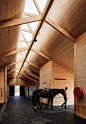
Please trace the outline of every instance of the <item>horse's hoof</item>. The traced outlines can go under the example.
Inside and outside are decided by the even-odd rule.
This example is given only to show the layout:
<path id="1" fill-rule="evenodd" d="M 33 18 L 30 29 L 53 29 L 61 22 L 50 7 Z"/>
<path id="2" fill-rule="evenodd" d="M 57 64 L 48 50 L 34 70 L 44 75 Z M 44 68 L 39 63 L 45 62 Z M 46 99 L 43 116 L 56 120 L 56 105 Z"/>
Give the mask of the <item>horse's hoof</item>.
<path id="1" fill-rule="evenodd" d="M 38 110 L 36 109 L 38 108 L 34 107 L 35 110 Z"/>

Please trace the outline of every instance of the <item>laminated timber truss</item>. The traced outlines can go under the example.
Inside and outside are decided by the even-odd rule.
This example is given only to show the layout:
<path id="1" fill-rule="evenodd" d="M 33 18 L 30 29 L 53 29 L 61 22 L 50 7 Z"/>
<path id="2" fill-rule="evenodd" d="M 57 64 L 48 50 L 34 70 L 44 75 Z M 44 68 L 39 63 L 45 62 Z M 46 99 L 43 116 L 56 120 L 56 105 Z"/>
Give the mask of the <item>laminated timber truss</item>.
<path id="1" fill-rule="evenodd" d="M 29 81 L 29 80 L 34 82 L 34 84 L 38 84 L 39 80 L 39 75 L 35 73 L 34 74 L 31 70 L 24 68 L 24 64 L 26 63 L 31 65 L 36 68 L 40 69 L 41 68 L 37 65 L 31 62 L 27 59 L 30 52 L 31 51 L 32 51 L 37 54 L 45 58 L 46 58 L 49 62 L 52 58 L 48 56 L 42 52 L 39 51 L 33 47 L 33 48 L 31 47 L 35 45 L 34 39 L 36 39 L 38 35 L 40 35 L 41 32 L 40 31 L 44 24 L 45 23 L 46 23 L 52 27 L 54 27 L 52 28 L 58 31 L 63 35 L 69 39 L 74 43 L 76 42 L 76 38 L 73 36 L 59 25 L 58 25 L 53 21 L 49 18 L 47 17 L 49 10 L 50 12 L 51 6 L 54 6 L 56 0 L 47 0 L 47 2 L 43 11 L 42 13 L 41 10 L 39 6 L 38 5 L 36 0 L 33 0 L 33 2 L 39 14 L 40 15 L 36 15 L 28 13 L 25 12 L 23 16 L 23 18 L 13 19 L 8 21 L 2 22 L 0 24 L 0 29 L 9 27 L 16 26 L 24 24 L 27 24 L 28 29 L 21 29 L 21 32 L 20 32 L 23 39 L 24 40 L 19 40 L 19 44 L 20 48 L 16 49 L 17 50 L 10 51 L 6 53 L 1 54 L 0 57 L 1 58 L 3 57 L 12 55 L 17 54 L 17 61 L 16 61 L 12 63 L 10 63 L 5 66 L 9 67 L 8 66 L 16 65 L 16 68 L 9 70 L 7 75 L 8 79 L 14 78 L 17 77 L 25 79 Z M 35 31 L 33 31 L 29 23 L 35 22 L 38 21 L 38 23 L 37 27 Z M 31 33 L 32 37 L 32 39 L 28 41 L 24 34 L 24 32 Z M 26 47 L 23 46 L 22 43 L 25 43 L 26 45 Z M 28 73 L 32 74 L 32 76 L 28 74 Z M 24 72 L 21 71 L 23 70 Z"/>

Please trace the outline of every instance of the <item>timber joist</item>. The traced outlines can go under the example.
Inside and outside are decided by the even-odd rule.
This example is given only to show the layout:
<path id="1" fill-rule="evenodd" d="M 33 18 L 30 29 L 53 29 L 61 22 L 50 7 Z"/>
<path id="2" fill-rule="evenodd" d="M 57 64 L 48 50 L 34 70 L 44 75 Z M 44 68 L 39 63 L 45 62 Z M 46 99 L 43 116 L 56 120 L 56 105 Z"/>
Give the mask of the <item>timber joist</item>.
<path id="1" fill-rule="evenodd" d="M 25 62 L 29 64 L 38 69 L 40 69 L 40 68 L 38 65 L 37 67 L 38 63 L 36 64 L 36 62 L 32 63 L 31 61 L 27 60 L 26 60 L 28 56 L 30 53 L 30 51 L 34 52 L 33 54 L 35 53 L 42 57 L 39 58 L 42 58 L 43 57 L 48 60 L 49 61 L 51 61 L 52 57 L 53 54 L 54 56 L 54 53 L 49 57 L 50 50 L 49 49 L 43 52 L 40 52 L 44 50 L 42 50 L 34 48 L 33 46 L 35 43 L 34 44 L 34 39 L 36 39 L 38 35 L 39 37 L 40 30 L 42 27 L 44 23 L 48 26 L 49 24 L 50 28 L 57 30 L 57 36 L 58 34 L 58 33 L 62 35 L 59 36 L 64 35 L 66 38 L 68 40 L 73 42 L 71 43 L 75 43 L 79 41 L 79 39 L 85 35 L 86 31 L 78 37 L 76 39 L 72 32 L 70 34 L 70 31 L 65 28 L 64 25 L 61 25 L 55 22 L 51 18 L 52 17 L 50 14 L 53 10 L 54 4 L 56 3 L 56 0 L 47 0 L 47 3 L 46 4 L 43 12 L 41 12 L 41 10 L 36 0 L 33 0 L 35 6 L 38 11 L 39 15 L 36 15 L 28 13 L 24 13 L 23 18 L 19 18 L 6 21 L 2 22 L 0 22 L 0 28 L 1 30 L 6 28 L 10 28 L 16 26 L 24 24 L 27 24 L 28 29 L 21 29 L 21 34 L 23 38 L 23 40 L 20 40 L 19 43 L 21 48 L 17 49 L 13 49 L 12 51 L 6 52 L 2 54 L 0 54 L 0 58 L 8 56 L 14 55 L 18 53 L 18 61 L 6 64 L 8 65 L 6 66 L 9 66 L 21 63 L 21 64 L 20 68 L 19 65 L 17 70 L 19 70 L 17 77 L 18 77 L 23 69 L 28 72 L 33 74 L 35 78 L 35 76 L 38 74 L 32 73 L 30 69 L 29 70 L 23 67 Z M 31 28 L 29 23 L 36 22 L 36 21 L 40 21 L 39 22 L 35 31 L 31 30 L 33 29 Z M 31 33 L 32 37 L 32 40 L 31 41 L 27 40 L 25 36 L 24 37 L 24 33 Z M 16 67 L 15 69 L 10 69 L 12 70 L 8 71 L 8 75 L 9 75 L 8 77 L 9 79 L 11 75 L 9 73 L 13 73 L 15 72 L 16 74 Z M 25 43 L 27 47 L 25 47 L 21 44 Z M 57 45 L 62 45 L 61 42 Z M 58 46 L 54 46 L 53 49 L 57 47 Z M 65 47 L 66 45 L 66 41 L 64 45 Z M 52 40 L 56 40 L 55 38 Z M 64 59 L 65 57 L 63 53 Z M 65 50 L 64 48 L 63 52 Z M 68 52 L 67 50 L 66 54 Z M 27 16 L 29 17 L 24 17 Z M 51 7 L 52 5 L 53 7 Z M 70 44 L 69 46 L 71 46 Z M 57 50 L 56 52 L 58 52 Z M 47 54 L 44 54 L 45 53 Z M 54 61 L 54 58 L 53 59 Z"/>
<path id="2" fill-rule="evenodd" d="M 33 45 L 34 41 L 34 39 L 36 39 L 37 36 L 43 24 L 48 13 L 51 7 L 54 0 L 48 0 L 45 6 L 43 13 L 41 15 L 41 19 L 42 19 L 38 24 L 38 25 L 34 34 L 34 38 L 33 39 L 32 37 L 31 43 L 28 49 L 28 51 L 26 55 L 22 65 L 18 74 L 19 75 L 21 71 L 23 64 L 24 66 L 24 62 L 25 62 L 28 55 Z"/>

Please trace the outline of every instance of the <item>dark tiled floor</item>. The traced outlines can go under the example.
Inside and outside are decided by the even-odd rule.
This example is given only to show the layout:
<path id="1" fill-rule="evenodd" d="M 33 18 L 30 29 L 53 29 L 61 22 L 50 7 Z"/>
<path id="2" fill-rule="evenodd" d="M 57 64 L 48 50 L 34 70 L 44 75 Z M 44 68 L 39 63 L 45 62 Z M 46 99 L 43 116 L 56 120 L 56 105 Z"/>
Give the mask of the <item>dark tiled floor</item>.
<path id="1" fill-rule="evenodd" d="M 54 108 L 53 112 L 50 107 L 50 105 L 48 108 L 46 112 L 43 109 L 42 112 L 37 104 L 38 109 L 36 110 L 33 109 L 33 107 L 31 99 L 29 99 L 25 97 L 10 97 L 4 112 L 0 123 L 3 124 L 86 124 L 86 120 L 83 119 L 73 115 L 73 106 L 68 106 L 67 105 L 68 109 L 64 109 L 59 106 L 58 107 L 54 107 Z M 44 103 L 43 105 L 42 103 L 43 108 L 45 107 Z"/>
<path id="2" fill-rule="evenodd" d="M 2 108 L 4 104 L 0 104 L 0 112 Z"/>

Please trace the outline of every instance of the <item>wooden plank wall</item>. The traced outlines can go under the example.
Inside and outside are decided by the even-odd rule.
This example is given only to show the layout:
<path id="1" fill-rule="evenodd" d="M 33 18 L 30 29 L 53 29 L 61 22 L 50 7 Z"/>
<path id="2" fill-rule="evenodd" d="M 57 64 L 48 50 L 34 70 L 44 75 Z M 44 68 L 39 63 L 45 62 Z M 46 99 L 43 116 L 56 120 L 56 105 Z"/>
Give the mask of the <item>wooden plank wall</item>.
<path id="1" fill-rule="evenodd" d="M 5 76 L 4 72 L 4 68 L 2 69 L 0 69 L 0 103 L 4 103 L 4 96 L 5 98 L 4 93 L 4 76 Z M 1 93 L 2 91 L 2 95 L 1 97 Z"/>
<path id="2" fill-rule="evenodd" d="M 66 104 L 74 104 L 74 98 L 73 94 L 74 84 L 74 73 L 72 73 L 68 70 L 67 70 L 62 66 L 58 64 L 56 63 L 58 62 L 56 62 L 52 60 L 53 61 L 49 61 L 43 65 L 40 69 L 40 88 L 43 89 L 44 87 L 49 88 L 47 87 L 52 88 L 59 88 L 57 89 L 68 87 L 68 103 Z M 54 98 L 53 106 L 54 105 L 59 105 L 59 104 L 61 105 L 64 101 L 63 97 L 62 96 L 63 95 L 58 94 L 60 95 Z M 40 101 L 46 103 L 47 101 L 47 99 L 42 99 L 41 97 Z M 56 79 L 67 79 L 65 80 L 54 80 Z M 59 96 L 62 97 L 62 98 L 59 99 Z"/>
<path id="3" fill-rule="evenodd" d="M 9 86 L 13 85 L 11 86 L 15 85 L 18 85 L 27 87 L 28 86 L 32 86 L 30 85 L 32 84 L 27 81 L 23 80 L 19 78 L 16 78 L 9 80 L 8 85 L 9 83 Z"/>
<path id="4" fill-rule="evenodd" d="M 62 88 L 65 89 L 63 88 L 68 87 L 68 92 L 67 90 L 68 98 L 67 104 L 72 105 L 70 104 L 74 104 L 74 98 L 73 94 L 74 84 L 74 74 L 69 71 L 62 66 L 58 64 L 58 63 L 53 61 L 52 64 L 53 68 L 52 66 L 53 70 L 53 88 L 58 88 L 58 89 Z M 60 93 L 59 95 L 60 96 L 57 95 L 54 99 L 54 100 L 53 104 L 56 105 L 61 105 L 64 101 L 63 97 Z M 65 80 L 56 80 L 58 79 L 67 79 Z M 59 96 L 61 97 L 59 100 Z"/>
<path id="5" fill-rule="evenodd" d="M 74 55 L 75 53 L 74 60 L 74 66 L 75 70 L 74 75 L 75 76 L 74 81 L 75 86 L 73 87 L 77 87 L 77 86 L 82 88 L 83 90 L 83 97 L 78 100 L 78 112 L 77 111 L 77 101 L 75 98 L 74 101 L 74 114 L 86 119 L 86 31 L 84 34 L 80 36 L 77 40 L 77 43 L 75 44 Z"/>
<path id="6" fill-rule="evenodd" d="M 51 87 L 51 61 L 49 61 L 43 65 L 40 69 L 40 89 L 44 89 L 44 87 L 49 88 L 47 87 Z M 46 99 L 42 99 L 41 97 L 40 101 L 46 103 L 47 102 Z M 46 82 L 46 83 L 45 84 L 45 82 Z"/>
<path id="7" fill-rule="evenodd" d="M 4 93 L 5 97 L 4 96 L 5 100 L 4 102 L 7 102 L 7 66 L 5 66 L 4 77 L 4 89 L 5 93 L 4 91 L 5 95 Z"/>

